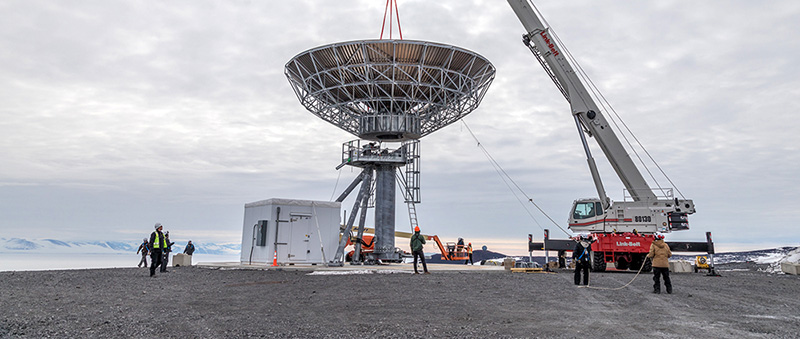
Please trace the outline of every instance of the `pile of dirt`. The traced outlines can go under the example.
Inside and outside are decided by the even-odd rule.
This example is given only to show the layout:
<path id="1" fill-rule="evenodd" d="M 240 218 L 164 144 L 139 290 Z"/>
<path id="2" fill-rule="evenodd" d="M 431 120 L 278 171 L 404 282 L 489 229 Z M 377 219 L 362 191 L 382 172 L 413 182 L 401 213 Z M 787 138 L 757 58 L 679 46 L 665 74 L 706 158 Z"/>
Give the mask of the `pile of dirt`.
<path id="1" fill-rule="evenodd" d="M 461 337 L 496 337 L 509 338 L 532 337 L 603 337 L 626 338 L 659 337 L 796 337 L 800 330 L 800 299 L 796 298 L 800 280 L 797 276 L 770 274 L 748 269 L 722 271 L 723 277 L 709 277 L 702 274 L 672 274 L 675 294 L 652 294 L 652 280 L 649 274 L 640 275 L 630 286 L 620 290 L 580 288 L 573 285 L 571 270 L 550 274 L 533 274 L 497 272 L 434 271 L 429 275 L 415 275 L 407 273 L 315 275 L 299 270 L 260 271 L 252 270 L 219 270 L 184 267 L 150 278 L 146 269 L 105 269 L 0 273 L 0 336 L 55 337 L 310 337 L 337 338 L 386 336 L 396 338 Z M 591 286 L 611 288 L 622 286 L 634 277 L 633 273 L 591 273 Z"/>

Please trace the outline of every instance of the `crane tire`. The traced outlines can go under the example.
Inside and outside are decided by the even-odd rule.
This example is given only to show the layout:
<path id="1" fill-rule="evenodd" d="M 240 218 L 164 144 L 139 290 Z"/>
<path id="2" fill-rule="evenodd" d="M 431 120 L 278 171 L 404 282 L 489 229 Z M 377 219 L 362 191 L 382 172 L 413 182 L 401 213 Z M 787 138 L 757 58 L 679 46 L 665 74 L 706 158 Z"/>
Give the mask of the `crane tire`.
<path id="1" fill-rule="evenodd" d="M 591 252 L 592 266 L 592 271 L 597 272 L 604 272 L 606 269 L 606 265 L 604 257 L 605 257 L 603 252 Z"/>

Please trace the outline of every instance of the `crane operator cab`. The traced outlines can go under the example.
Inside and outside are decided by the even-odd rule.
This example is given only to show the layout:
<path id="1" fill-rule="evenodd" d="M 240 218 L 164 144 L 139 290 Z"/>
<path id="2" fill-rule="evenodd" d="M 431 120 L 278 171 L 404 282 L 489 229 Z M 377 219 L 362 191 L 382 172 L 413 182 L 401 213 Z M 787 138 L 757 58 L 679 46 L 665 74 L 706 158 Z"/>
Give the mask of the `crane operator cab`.
<path id="1" fill-rule="evenodd" d="M 600 200 L 595 198 L 590 198 L 588 199 L 580 199 L 573 202 L 569 222 L 569 228 L 577 232 L 603 230 L 604 224 L 605 214 Z"/>

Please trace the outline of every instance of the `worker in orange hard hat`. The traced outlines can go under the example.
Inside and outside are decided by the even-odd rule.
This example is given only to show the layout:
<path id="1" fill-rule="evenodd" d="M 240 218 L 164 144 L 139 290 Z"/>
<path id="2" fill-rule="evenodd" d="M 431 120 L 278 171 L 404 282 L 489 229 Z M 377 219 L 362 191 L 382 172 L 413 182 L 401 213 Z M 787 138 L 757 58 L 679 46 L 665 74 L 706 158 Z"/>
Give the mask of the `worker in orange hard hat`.
<path id="1" fill-rule="evenodd" d="M 417 225 L 414 230 L 415 232 L 412 236 L 410 241 L 410 245 L 414 259 L 414 273 L 419 274 L 417 267 L 418 256 L 421 260 L 425 275 L 426 274 L 429 274 L 426 264 L 423 250 L 423 246 L 426 242 L 425 237 L 420 234 L 420 229 Z"/>
<path id="2" fill-rule="evenodd" d="M 467 247 L 466 248 L 468 256 L 468 258 L 465 262 L 465 264 L 474 264 L 472 255 L 473 251 L 471 243 L 468 243 Z"/>

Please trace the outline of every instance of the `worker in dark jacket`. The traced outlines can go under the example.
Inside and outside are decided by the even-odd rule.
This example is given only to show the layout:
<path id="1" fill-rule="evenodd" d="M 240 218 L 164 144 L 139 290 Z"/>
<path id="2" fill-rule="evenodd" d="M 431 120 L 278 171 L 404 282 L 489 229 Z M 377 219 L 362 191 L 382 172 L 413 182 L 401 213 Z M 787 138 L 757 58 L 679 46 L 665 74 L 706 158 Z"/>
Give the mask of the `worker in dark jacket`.
<path id="1" fill-rule="evenodd" d="M 583 271 L 583 284 L 588 286 L 589 274 L 589 270 L 591 263 L 591 238 L 585 234 L 581 234 L 578 238 L 575 248 L 573 251 L 573 260 L 575 261 L 574 284 L 576 285 L 580 285 L 581 277 L 581 271 Z"/>
<path id="2" fill-rule="evenodd" d="M 142 257 L 137 267 L 141 267 L 143 263 L 145 268 L 149 267 L 148 266 L 146 258 L 150 251 L 149 250 L 149 245 L 147 240 L 146 238 L 144 239 L 142 245 L 141 243 L 137 251 L 137 254 L 141 253 Z"/>
<path id="3" fill-rule="evenodd" d="M 170 241 L 169 236 L 169 231 L 168 231 L 164 234 L 165 238 L 165 242 L 166 246 L 167 247 L 162 250 L 164 256 L 162 260 L 161 271 L 162 272 L 166 273 L 169 260 L 169 256 L 171 252 L 171 246 L 175 243 Z"/>
<path id="4" fill-rule="evenodd" d="M 151 257 L 150 276 L 154 278 L 156 268 L 160 266 L 160 265 L 164 265 L 162 261 L 163 255 L 162 251 L 166 249 L 166 240 L 164 234 L 162 233 L 163 227 L 161 223 L 155 223 L 155 231 L 151 234 L 149 242 Z"/>
<path id="5" fill-rule="evenodd" d="M 183 253 L 191 256 L 195 250 L 195 246 L 193 245 L 191 240 L 189 240 L 187 245 L 183 252 Z"/>
<path id="6" fill-rule="evenodd" d="M 420 258 L 425 274 L 429 274 L 424 257 L 423 246 L 426 242 L 425 237 L 420 234 L 420 230 L 418 226 L 415 228 L 415 232 L 412 236 L 410 241 L 410 245 L 414 259 L 414 270 L 415 274 L 419 274 L 417 267 L 417 263 L 418 257 Z"/>
<path id="7" fill-rule="evenodd" d="M 655 234 L 655 240 L 651 243 L 650 250 L 647 256 L 648 258 L 652 258 L 652 265 L 654 276 L 653 278 L 654 282 L 654 288 L 653 293 L 660 294 L 660 277 L 663 276 L 667 294 L 672 294 L 672 286 L 669 274 L 669 263 L 668 259 L 671 257 L 671 251 L 668 245 L 664 241 L 664 235 L 660 234 Z"/>

